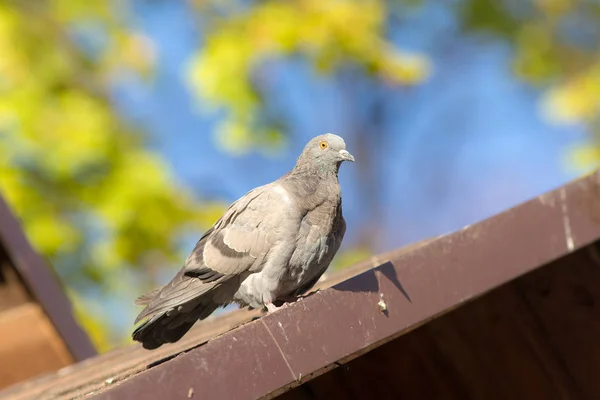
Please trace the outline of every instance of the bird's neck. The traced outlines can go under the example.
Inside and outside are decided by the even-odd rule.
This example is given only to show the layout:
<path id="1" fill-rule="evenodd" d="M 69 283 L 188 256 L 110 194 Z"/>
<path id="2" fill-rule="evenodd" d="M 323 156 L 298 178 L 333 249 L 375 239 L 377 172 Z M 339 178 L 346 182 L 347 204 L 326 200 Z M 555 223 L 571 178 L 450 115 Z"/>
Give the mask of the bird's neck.
<path id="1" fill-rule="evenodd" d="M 333 180 L 338 181 L 338 174 L 341 163 L 333 164 L 319 160 L 314 160 L 310 162 L 306 162 L 300 157 L 294 168 L 289 174 L 296 175 L 310 175 L 319 177 L 320 179 Z"/>
<path id="2" fill-rule="evenodd" d="M 323 168 L 318 165 L 300 165 L 295 168 L 285 177 L 287 189 L 292 191 L 296 198 L 302 199 L 303 203 L 314 205 L 319 204 L 328 199 L 335 201 L 339 198 L 340 192 L 338 177 L 338 167 L 333 168 Z"/>

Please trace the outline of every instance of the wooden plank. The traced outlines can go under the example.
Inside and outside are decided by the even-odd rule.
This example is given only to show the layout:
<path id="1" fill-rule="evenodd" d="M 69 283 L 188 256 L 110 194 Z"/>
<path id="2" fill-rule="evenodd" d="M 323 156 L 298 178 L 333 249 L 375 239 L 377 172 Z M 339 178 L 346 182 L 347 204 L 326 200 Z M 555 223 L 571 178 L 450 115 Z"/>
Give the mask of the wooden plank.
<path id="1" fill-rule="evenodd" d="M 426 331 L 421 331 L 426 334 L 416 335 L 408 334 L 401 340 L 394 340 L 383 346 L 325 374 L 283 395 L 279 399 L 291 400 L 334 399 L 376 399 L 380 400 L 415 399 L 468 400 L 470 397 L 460 381 L 460 377 L 449 366 L 447 361 L 442 357 L 436 357 L 435 353 L 439 351 L 435 341 Z"/>
<path id="2" fill-rule="evenodd" d="M 209 318 L 196 324 L 189 333 L 176 343 L 165 345 L 155 351 L 147 351 L 137 344 L 132 346 L 117 349 L 99 356 L 62 369 L 56 374 L 44 376 L 18 384 L 0 393 L 0 400 L 51 399 L 73 398 L 87 394 L 117 383 L 148 368 L 148 366 L 187 350 L 232 329 L 240 326 L 261 314 L 258 310 L 251 312 L 244 310 L 237 310 L 218 316 Z M 315 285 L 315 289 L 328 287 L 365 271 L 375 264 L 387 259 L 388 254 L 383 254 L 376 260 L 370 260 L 359 263 L 349 268 L 329 274 L 327 278 Z M 407 247 L 404 251 L 416 247 L 420 244 Z"/>
<path id="3" fill-rule="evenodd" d="M 0 313 L 0 357 L 0 388 L 46 372 L 54 371 L 73 362 L 72 358 L 66 347 L 39 305 L 31 302 Z"/>
<path id="4" fill-rule="evenodd" d="M 544 341 L 549 351 L 565 371 L 565 375 L 580 391 L 579 398 L 600 398 L 600 381 L 598 371 L 600 371 L 600 347 L 597 342 L 600 337 L 600 266 L 597 262 L 595 246 L 590 246 L 587 250 L 574 253 L 569 264 L 545 269 L 543 273 L 535 273 L 529 279 L 516 282 L 516 286 L 521 294 L 534 319 L 539 335 Z"/>
<path id="5" fill-rule="evenodd" d="M 531 318 L 530 311 L 524 308 L 519 295 L 511 284 L 480 299 L 470 305 L 432 323 L 424 329 L 432 332 L 450 368 L 456 370 L 461 377 L 471 398 L 480 399 L 526 399 L 530 398 L 557 399 L 577 398 L 578 391 L 565 376 L 567 372 L 556 361 L 548 347 L 543 345 L 543 340 L 528 322 Z"/>
<path id="6" fill-rule="evenodd" d="M 77 398 L 114 384 L 118 384 L 123 379 L 147 369 L 149 365 L 161 362 L 165 359 L 176 355 L 249 321 L 260 313 L 240 310 L 216 317 L 212 317 L 199 323 L 179 342 L 165 345 L 154 351 L 145 350 L 138 344 L 120 348 L 91 359 L 66 367 L 53 374 L 26 381 L 0 392 L 0 400 L 49 399 L 68 399 Z"/>
<path id="7" fill-rule="evenodd" d="M 33 248 L 26 237 L 17 219 L 11 212 L 7 204 L 0 194 L 0 246 L 7 255 L 31 295 L 41 306 L 56 330 L 64 340 L 75 360 L 79 361 L 93 356 L 97 354 L 90 340 L 76 320 L 72 312 L 71 304 L 65 293 L 56 273 Z"/>
<path id="8" fill-rule="evenodd" d="M 327 399 L 358 399 L 367 398 L 390 399 L 483 399 L 487 400 L 526 399 L 564 400 L 571 399 L 600 399 L 600 347 L 597 343 L 600 332 L 600 262 L 600 255 L 593 246 L 565 257 L 497 289 L 471 303 L 427 324 L 311 381 L 280 396 L 280 400 Z"/>
<path id="9" fill-rule="evenodd" d="M 596 298 L 600 293 L 600 269 L 587 249 L 572 254 L 489 293 L 485 296 L 456 310 L 349 363 L 346 368 L 338 368 L 285 394 L 280 398 L 288 400 L 304 399 L 369 398 L 389 399 L 396 398 L 493 399 L 594 399 L 600 397 L 595 371 L 600 370 L 600 355 L 595 346 L 599 318 Z M 70 398 L 84 395 L 147 368 L 148 363 L 177 352 L 174 347 L 183 350 L 205 338 L 209 338 L 250 318 L 248 314 L 239 311 L 199 325 L 189 337 L 162 352 L 147 352 L 139 348 L 119 350 L 96 359 L 65 369 L 57 376 L 44 378 L 22 387 L 14 398 Z"/>
<path id="10" fill-rule="evenodd" d="M 8 259 L 3 257 L 2 249 L 0 247 L 0 312 L 13 308 L 30 301 L 30 296 L 23 283 L 12 266 L 9 262 Z"/>

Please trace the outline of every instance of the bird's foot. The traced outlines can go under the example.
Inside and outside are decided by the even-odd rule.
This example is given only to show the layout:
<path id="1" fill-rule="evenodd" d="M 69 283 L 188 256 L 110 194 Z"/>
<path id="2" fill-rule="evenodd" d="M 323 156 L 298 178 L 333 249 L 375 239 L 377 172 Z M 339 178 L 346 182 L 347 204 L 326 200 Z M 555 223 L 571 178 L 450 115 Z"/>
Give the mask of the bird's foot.
<path id="1" fill-rule="evenodd" d="M 268 313 L 271 313 L 278 310 L 283 307 L 283 305 L 278 307 L 272 303 L 269 303 L 265 305 L 266 308 Z"/>
<path id="2" fill-rule="evenodd" d="M 265 307 L 269 313 L 270 313 L 285 307 L 289 304 L 298 302 L 305 298 L 310 296 L 321 290 L 316 288 L 316 290 L 308 293 L 306 295 L 290 296 L 281 297 L 271 303 L 266 304 Z"/>

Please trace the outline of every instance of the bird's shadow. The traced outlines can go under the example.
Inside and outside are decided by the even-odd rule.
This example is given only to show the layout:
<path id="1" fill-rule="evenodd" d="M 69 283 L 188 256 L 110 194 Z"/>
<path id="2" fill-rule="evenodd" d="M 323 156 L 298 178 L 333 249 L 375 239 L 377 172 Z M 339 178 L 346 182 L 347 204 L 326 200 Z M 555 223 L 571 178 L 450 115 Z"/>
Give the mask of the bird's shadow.
<path id="1" fill-rule="evenodd" d="M 388 261 L 383 264 L 375 268 L 373 268 L 360 274 L 355 277 L 342 282 L 332 287 L 334 290 L 356 292 L 380 292 L 380 276 L 385 276 L 403 295 L 410 303 L 413 303 L 408 293 L 403 286 L 398 277 L 396 271 L 392 262 Z"/>

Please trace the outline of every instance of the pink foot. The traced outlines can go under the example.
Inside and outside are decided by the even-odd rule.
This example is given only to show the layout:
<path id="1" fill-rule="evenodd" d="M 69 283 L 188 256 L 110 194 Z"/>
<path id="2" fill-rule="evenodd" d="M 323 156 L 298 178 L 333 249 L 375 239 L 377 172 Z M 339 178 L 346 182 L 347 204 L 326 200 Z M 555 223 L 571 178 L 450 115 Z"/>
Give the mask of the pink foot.
<path id="1" fill-rule="evenodd" d="M 272 303 L 268 303 L 266 306 L 268 313 L 272 313 L 272 312 L 276 311 L 281 308 L 276 306 Z"/>

